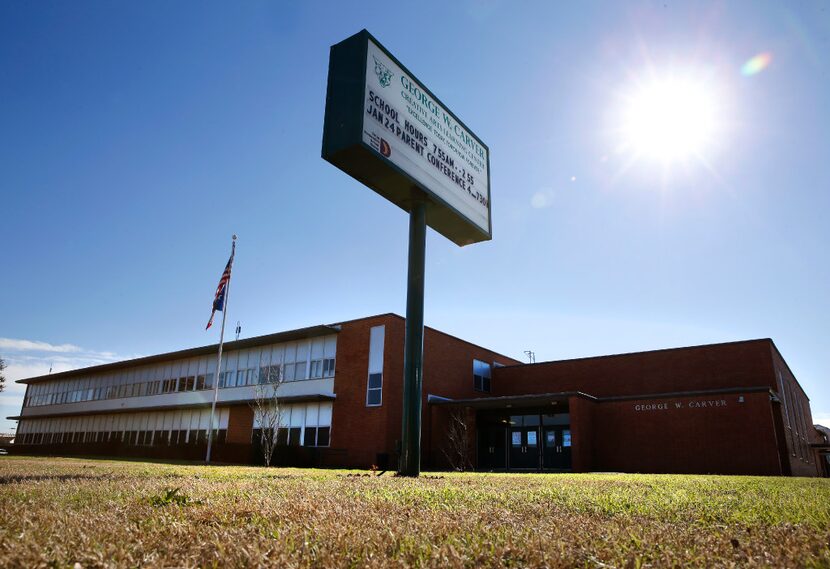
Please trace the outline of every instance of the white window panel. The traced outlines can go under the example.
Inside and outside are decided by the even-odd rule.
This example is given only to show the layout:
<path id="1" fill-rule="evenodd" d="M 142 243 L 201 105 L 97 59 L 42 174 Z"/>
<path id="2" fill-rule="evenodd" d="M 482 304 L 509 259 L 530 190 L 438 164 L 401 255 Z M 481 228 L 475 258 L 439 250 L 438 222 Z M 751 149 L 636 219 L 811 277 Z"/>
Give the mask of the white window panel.
<path id="1" fill-rule="evenodd" d="M 305 415 L 305 409 L 303 405 L 293 405 L 291 411 L 290 427 L 302 427 L 304 423 Z"/>
<path id="2" fill-rule="evenodd" d="M 284 365 L 283 370 L 284 381 L 295 381 L 295 363 L 288 363 Z"/>
<path id="3" fill-rule="evenodd" d="M 321 359 L 324 354 L 325 342 L 325 338 L 317 338 L 312 341 L 311 346 L 311 360 Z"/>
<path id="4" fill-rule="evenodd" d="M 178 362 L 171 362 L 171 364 L 167 367 L 166 372 L 166 379 L 177 378 L 180 376 L 179 372 L 182 365 Z"/>
<path id="5" fill-rule="evenodd" d="M 284 361 L 286 364 L 296 362 L 296 343 L 291 342 L 285 345 L 284 357 Z"/>
<path id="6" fill-rule="evenodd" d="M 329 358 L 333 358 L 337 353 L 337 336 L 326 336 L 326 342 L 325 347 L 323 353 L 323 357 Z"/>
<path id="7" fill-rule="evenodd" d="M 289 426 L 290 422 L 291 409 L 292 405 L 282 405 L 281 413 L 279 419 L 279 426 L 284 428 Z"/>
<path id="8" fill-rule="evenodd" d="M 242 350 L 239 355 L 238 364 L 238 369 L 246 369 L 251 366 L 249 366 L 249 362 L 253 360 L 252 350 Z"/>
<path id="9" fill-rule="evenodd" d="M 305 422 L 306 426 L 317 426 L 319 419 L 319 404 L 315 403 L 309 403 L 306 407 L 306 417 Z"/>
<path id="10" fill-rule="evenodd" d="M 307 361 L 309 353 L 309 346 L 307 341 L 298 342 L 295 360 L 297 362 L 303 362 Z"/>
<path id="11" fill-rule="evenodd" d="M 285 346 L 282 344 L 278 344 L 271 347 L 271 364 L 283 364 L 285 357 Z"/>
<path id="12" fill-rule="evenodd" d="M 382 325 L 371 328 L 370 333 L 369 360 L 369 373 L 383 373 L 383 367 L 385 326 Z"/>
<path id="13" fill-rule="evenodd" d="M 235 372 L 243 367 L 240 363 L 240 353 L 238 350 L 231 353 L 229 358 L 227 358 L 227 363 L 224 363 L 225 358 L 223 358 L 223 371 L 231 372 Z"/>
<path id="14" fill-rule="evenodd" d="M 257 367 L 262 367 L 269 366 L 271 362 L 271 351 L 270 347 L 266 347 L 261 350 L 259 361 L 259 366 Z"/>
<path id="15" fill-rule="evenodd" d="M 318 426 L 331 426 L 332 418 L 332 402 L 322 402 L 320 404 L 319 411 Z"/>
<path id="16" fill-rule="evenodd" d="M 260 348 L 256 348 L 249 351 L 248 359 L 248 363 L 247 368 L 258 368 L 260 364 L 262 351 Z"/>

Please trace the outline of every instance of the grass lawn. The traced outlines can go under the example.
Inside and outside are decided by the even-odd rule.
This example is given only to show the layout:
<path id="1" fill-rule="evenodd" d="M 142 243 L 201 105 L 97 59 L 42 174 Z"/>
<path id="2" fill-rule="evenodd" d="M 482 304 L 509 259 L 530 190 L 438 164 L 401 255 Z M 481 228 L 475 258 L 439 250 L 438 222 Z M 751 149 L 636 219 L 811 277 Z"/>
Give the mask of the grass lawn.
<path id="1" fill-rule="evenodd" d="M 531 567 L 550 566 L 606 567 L 743 566 L 830 567 L 830 479 L 657 475 L 585 474 L 431 474 L 415 480 L 342 471 L 186 465 L 118 461 L 0 456 L 0 567 L 122 566 L 231 567 L 266 565 L 283 567 L 330 566 Z"/>

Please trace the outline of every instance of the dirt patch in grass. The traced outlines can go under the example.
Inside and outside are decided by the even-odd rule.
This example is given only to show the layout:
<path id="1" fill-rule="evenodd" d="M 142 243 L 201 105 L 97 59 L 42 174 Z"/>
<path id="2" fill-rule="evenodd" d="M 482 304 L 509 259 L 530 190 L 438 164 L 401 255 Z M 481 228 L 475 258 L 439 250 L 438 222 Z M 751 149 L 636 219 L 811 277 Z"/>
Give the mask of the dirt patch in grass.
<path id="1" fill-rule="evenodd" d="M 0 462 L 0 567 L 66 566 L 101 567 L 129 566 L 234 567 L 263 565 L 286 567 L 530 567 L 830 566 L 830 480 L 708 476 L 451 474 L 415 480 L 383 476 L 344 476 L 345 471 L 186 466 L 132 462 L 4 457 Z"/>

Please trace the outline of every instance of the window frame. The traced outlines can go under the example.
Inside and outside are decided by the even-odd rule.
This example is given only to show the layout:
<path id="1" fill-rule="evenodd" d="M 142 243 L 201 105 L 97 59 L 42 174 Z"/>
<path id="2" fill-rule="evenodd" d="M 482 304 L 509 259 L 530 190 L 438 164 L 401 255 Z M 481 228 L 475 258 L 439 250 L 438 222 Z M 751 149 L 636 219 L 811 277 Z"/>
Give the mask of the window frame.
<path id="1" fill-rule="evenodd" d="M 486 393 L 492 393 L 492 364 L 484 361 L 473 358 L 472 366 L 473 376 L 473 389 L 475 392 Z M 487 367 L 489 374 L 489 376 L 482 375 L 477 373 L 477 363 Z"/>
<path id="2" fill-rule="evenodd" d="M 382 371 L 377 373 L 369 373 L 367 377 L 366 400 L 366 407 L 377 407 L 382 406 L 383 402 L 383 375 Z M 369 397 L 371 392 L 378 392 L 379 396 L 379 401 L 376 403 L 370 403 Z M 380 380 L 379 386 L 375 387 L 371 387 L 372 376 L 378 376 Z"/>

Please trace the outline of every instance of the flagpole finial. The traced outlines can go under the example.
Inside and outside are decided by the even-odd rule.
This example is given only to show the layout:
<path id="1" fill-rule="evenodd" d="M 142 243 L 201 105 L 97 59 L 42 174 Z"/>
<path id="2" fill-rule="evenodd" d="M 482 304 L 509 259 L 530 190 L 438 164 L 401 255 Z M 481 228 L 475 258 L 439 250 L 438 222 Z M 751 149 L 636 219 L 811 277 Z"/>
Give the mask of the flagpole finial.
<path id="1" fill-rule="evenodd" d="M 234 241 L 237 240 L 237 236 L 238 235 L 234 234 L 233 233 L 232 238 Z"/>

